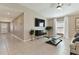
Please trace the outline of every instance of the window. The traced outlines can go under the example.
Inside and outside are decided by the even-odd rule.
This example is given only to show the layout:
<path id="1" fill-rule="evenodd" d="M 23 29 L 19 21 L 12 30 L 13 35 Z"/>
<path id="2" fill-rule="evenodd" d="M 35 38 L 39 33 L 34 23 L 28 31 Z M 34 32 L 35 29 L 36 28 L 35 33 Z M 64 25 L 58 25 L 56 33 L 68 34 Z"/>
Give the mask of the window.
<path id="1" fill-rule="evenodd" d="M 64 34 L 64 19 L 63 18 L 61 19 L 57 19 L 57 20 L 56 24 L 57 22 L 56 27 L 57 31 L 56 29 L 57 34 L 61 33 L 59 34 Z"/>

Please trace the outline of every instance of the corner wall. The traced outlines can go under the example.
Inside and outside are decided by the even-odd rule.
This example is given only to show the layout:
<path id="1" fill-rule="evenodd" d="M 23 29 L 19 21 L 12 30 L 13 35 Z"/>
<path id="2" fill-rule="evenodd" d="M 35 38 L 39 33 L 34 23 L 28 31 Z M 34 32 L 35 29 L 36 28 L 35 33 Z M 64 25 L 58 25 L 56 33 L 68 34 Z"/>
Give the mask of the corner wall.
<path id="1" fill-rule="evenodd" d="M 24 14 L 23 13 L 17 17 L 13 20 L 11 24 L 12 24 L 13 27 L 12 34 L 17 36 L 18 37 L 22 40 L 24 40 Z"/>
<path id="2" fill-rule="evenodd" d="M 44 19 L 45 21 L 45 25 L 47 25 L 46 20 L 43 16 L 39 15 L 39 14 L 32 11 L 33 10 L 28 10 L 28 8 L 24 14 L 24 40 L 27 41 L 31 40 L 30 35 L 29 33 L 31 29 L 38 30 L 44 30 L 46 28 L 44 27 L 35 27 L 35 18 L 37 18 Z"/>
<path id="3" fill-rule="evenodd" d="M 52 36 L 54 35 L 54 19 L 48 19 L 47 22 L 48 25 L 46 26 L 51 26 L 52 28 L 52 30 L 51 30 L 49 35 Z"/>

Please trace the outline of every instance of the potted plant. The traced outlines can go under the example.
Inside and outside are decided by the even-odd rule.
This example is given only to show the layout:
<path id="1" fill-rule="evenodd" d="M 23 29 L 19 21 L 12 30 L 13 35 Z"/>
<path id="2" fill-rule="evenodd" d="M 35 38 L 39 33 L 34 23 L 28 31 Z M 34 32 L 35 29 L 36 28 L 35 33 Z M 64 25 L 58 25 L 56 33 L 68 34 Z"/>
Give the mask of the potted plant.
<path id="1" fill-rule="evenodd" d="M 29 34 L 31 35 L 31 41 L 34 40 L 34 36 L 35 32 L 34 30 L 30 30 Z"/>
<path id="2" fill-rule="evenodd" d="M 52 30 L 52 27 L 51 26 L 48 26 L 44 29 L 47 31 L 47 35 L 50 36 L 50 32 L 51 33 L 50 31 Z"/>

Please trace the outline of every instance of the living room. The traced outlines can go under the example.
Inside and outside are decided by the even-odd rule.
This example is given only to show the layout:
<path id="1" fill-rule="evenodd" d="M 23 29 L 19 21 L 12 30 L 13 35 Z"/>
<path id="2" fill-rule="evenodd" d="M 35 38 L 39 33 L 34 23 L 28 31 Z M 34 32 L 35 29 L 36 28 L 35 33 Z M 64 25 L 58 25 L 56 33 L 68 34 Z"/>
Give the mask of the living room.
<path id="1" fill-rule="evenodd" d="M 74 4 L 76 3 L 13 3 L 15 4 L 9 3 L 3 3 L 1 4 L 0 5 L 0 18 L 1 16 L 0 24 L 1 22 L 0 27 L 0 32 L 4 32 L 2 33 L 0 33 L 1 37 L 0 36 L 1 40 L 0 42 L 3 42 L 1 43 L 1 47 L 0 49 L 1 55 L 3 54 L 16 55 L 20 54 L 22 55 L 26 54 L 25 55 L 31 54 L 29 55 L 49 55 L 47 54 L 52 55 L 70 55 L 70 53 L 74 54 L 78 54 L 78 48 L 77 51 L 73 48 L 75 48 L 75 44 L 71 41 L 73 41 L 75 37 L 74 37 L 77 32 L 78 34 L 78 24 L 79 12 L 78 14 L 79 7 L 76 5 L 79 5 L 78 3 Z M 9 23 L 10 24 L 6 26 L 5 23 Z M 5 45 L 5 49 L 4 47 Z"/>
<path id="2" fill-rule="evenodd" d="M 79 1 L 77 0 L 0 0 L 0 58 L 3 59 L 68 59 L 78 59 L 79 51 Z"/>

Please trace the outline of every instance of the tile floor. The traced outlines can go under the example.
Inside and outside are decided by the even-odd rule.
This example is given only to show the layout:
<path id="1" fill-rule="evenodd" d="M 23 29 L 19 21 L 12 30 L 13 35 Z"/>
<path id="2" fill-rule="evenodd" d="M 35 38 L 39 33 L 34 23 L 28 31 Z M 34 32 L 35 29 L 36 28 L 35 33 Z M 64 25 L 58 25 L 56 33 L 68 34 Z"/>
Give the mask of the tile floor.
<path id="1" fill-rule="evenodd" d="M 0 34 L 0 55 L 69 55 L 69 50 L 70 52 L 69 45 L 69 39 L 62 39 L 63 41 L 57 46 L 50 45 L 45 43 L 47 39 L 48 40 L 49 39 L 43 38 L 37 40 L 25 42 L 22 42 L 22 41 L 15 38 L 10 34 Z"/>

